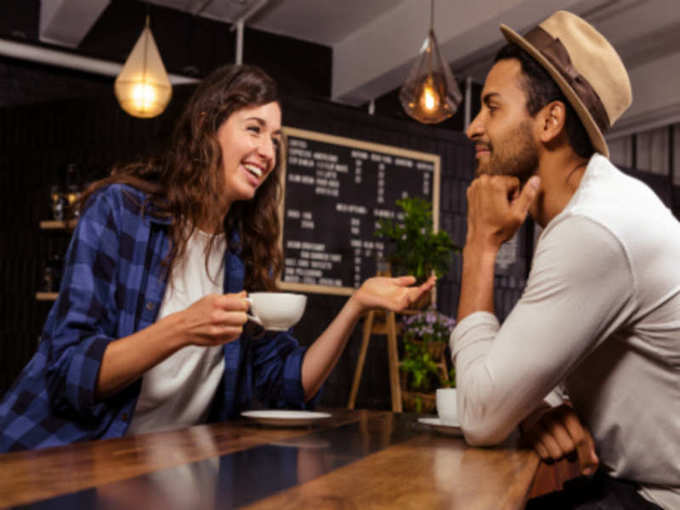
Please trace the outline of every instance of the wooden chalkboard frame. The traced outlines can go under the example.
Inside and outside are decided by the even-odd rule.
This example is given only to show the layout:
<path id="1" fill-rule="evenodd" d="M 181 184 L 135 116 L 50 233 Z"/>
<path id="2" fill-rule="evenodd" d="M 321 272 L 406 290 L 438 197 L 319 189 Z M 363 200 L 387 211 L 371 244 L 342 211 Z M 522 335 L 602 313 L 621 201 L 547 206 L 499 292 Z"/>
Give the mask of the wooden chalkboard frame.
<path id="1" fill-rule="evenodd" d="M 441 174 L 441 157 L 437 154 L 418 151 L 377 143 L 291 127 L 285 125 L 282 129 L 285 141 L 290 137 L 301 138 L 313 141 L 342 146 L 360 150 L 383 153 L 398 157 L 402 157 L 433 164 L 432 189 L 432 208 L 433 228 L 435 232 L 439 229 L 440 188 Z M 351 295 L 356 289 L 352 287 L 342 287 L 283 281 L 280 275 L 276 282 L 279 289 L 290 291 L 337 295 Z M 283 243 L 286 212 L 286 188 L 288 155 L 286 142 L 284 147 L 280 173 L 282 194 L 282 198 L 279 209 L 280 230 L 279 239 L 279 245 L 285 256 Z"/>

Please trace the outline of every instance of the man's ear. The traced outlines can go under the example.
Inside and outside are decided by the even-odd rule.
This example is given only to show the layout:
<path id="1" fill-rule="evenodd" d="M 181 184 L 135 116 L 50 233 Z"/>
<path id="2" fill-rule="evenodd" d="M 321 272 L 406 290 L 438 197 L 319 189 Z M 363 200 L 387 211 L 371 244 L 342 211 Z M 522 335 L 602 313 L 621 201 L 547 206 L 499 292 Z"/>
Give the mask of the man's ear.
<path id="1" fill-rule="evenodd" d="M 564 129 L 566 120 L 566 108 L 563 102 L 559 101 L 552 101 L 541 109 L 539 113 L 539 128 L 540 130 L 539 137 L 542 142 L 547 144 L 557 139 Z"/>

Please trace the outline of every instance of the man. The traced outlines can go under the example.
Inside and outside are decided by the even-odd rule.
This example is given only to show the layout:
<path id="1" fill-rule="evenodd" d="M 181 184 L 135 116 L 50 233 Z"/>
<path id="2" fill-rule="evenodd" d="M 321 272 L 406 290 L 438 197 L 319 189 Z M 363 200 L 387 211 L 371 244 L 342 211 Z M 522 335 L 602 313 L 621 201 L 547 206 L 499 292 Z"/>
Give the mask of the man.
<path id="1" fill-rule="evenodd" d="M 632 96 L 627 72 L 613 47 L 590 24 L 570 13 L 560 10 L 523 37 L 504 25 L 500 28 L 510 44 L 502 49 L 483 86 L 481 111 L 468 128 L 467 135 L 476 144 L 477 176 L 468 189 L 468 230 L 463 255 L 463 275 L 457 325 L 450 342 L 456 366 L 459 416 L 467 441 L 477 446 L 503 441 L 520 423 L 542 458 L 557 458 L 576 450 L 583 474 L 595 476 L 582 479 L 577 494 L 559 493 L 560 508 L 680 508 L 680 230 L 680 225 L 649 188 L 619 171 L 610 163 L 604 133 L 630 104 Z M 524 294 L 501 327 L 493 313 L 493 283 L 495 259 L 500 245 L 514 235 L 528 213 L 543 227 Z M 571 403 L 549 409 L 558 386 L 565 387 Z M 575 499 L 599 500 L 596 506 L 577 506 Z"/>

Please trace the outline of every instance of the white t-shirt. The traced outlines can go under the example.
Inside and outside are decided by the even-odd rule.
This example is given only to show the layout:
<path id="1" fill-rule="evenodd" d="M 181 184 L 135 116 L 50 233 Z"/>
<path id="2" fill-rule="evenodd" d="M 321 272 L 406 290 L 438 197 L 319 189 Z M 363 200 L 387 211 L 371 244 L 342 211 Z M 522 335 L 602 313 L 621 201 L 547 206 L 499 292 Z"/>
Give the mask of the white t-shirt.
<path id="1" fill-rule="evenodd" d="M 143 375 L 141 392 L 127 434 L 135 434 L 191 426 L 205 421 L 211 403 L 224 372 L 224 359 L 222 346 L 209 347 L 188 346 L 181 349 L 148 371 Z M 159 312 L 158 319 L 185 309 L 208 294 L 223 294 L 225 239 L 224 234 L 218 235 L 213 244 L 206 274 L 205 257 L 210 235 L 196 229 L 188 241 L 183 259 L 173 268 Z"/>
<path id="2" fill-rule="evenodd" d="M 563 383 L 580 417 L 593 434 L 601 463 L 611 470 L 611 475 L 640 483 L 642 495 L 665 508 L 680 509 L 680 224 L 647 186 L 619 171 L 604 157 L 596 154 L 590 161 L 578 189 L 564 210 L 548 224 L 540 236 L 524 294 L 501 327 L 493 314 L 477 311 L 462 320 L 452 334 L 451 345 L 456 365 L 458 392 L 458 412 L 467 440 L 474 444 L 490 444 L 503 440 L 558 384 Z"/>

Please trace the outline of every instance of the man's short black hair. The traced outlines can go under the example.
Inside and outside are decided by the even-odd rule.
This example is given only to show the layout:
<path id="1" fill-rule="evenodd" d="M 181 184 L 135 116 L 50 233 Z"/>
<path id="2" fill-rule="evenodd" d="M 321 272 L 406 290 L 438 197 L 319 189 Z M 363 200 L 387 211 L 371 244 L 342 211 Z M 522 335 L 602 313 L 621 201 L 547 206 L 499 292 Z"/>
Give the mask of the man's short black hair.
<path id="1" fill-rule="evenodd" d="M 506 59 L 515 59 L 519 60 L 525 80 L 523 86 L 528 98 L 526 106 L 529 113 L 532 117 L 546 105 L 553 101 L 560 101 L 564 103 L 566 111 L 565 126 L 570 145 L 577 154 L 584 158 L 588 158 L 595 152 L 589 137 L 583 125 L 575 111 L 556 83 L 545 69 L 528 53 L 515 43 L 509 43 L 500 49 L 495 58 L 494 62 Z"/>

